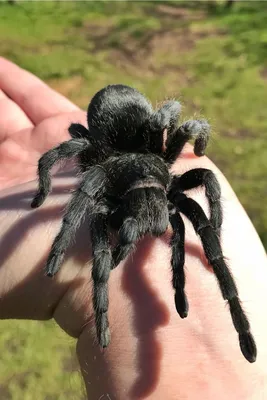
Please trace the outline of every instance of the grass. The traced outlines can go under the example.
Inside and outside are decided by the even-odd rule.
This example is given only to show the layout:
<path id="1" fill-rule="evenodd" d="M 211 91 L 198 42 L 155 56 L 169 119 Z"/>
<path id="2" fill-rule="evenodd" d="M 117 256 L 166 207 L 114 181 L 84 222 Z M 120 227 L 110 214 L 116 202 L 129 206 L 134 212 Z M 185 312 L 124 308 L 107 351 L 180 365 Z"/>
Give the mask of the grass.
<path id="1" fill-rule="evenodd" d="M 136 87 L 146 94 L 154 104 L 168 97 L 176 97 L 184 103 L 184 118 L 202 114 L 208 117 L 214 127 L 214 137 L 207 153 L 218 165 L 228 178 L 253 221 L 267 249 L 267 212 L 262 199 L 266 198 L 267 146 L 266 92 L 267 88 L 267 57 L 266 2 L 237 2 L 230 11 L 226 11 L 222 1 L 210 6 L 208 2 L 162 2 L 99 2 L 20 2 L 14 6 L 0 2 L 0 53 L 36 74 L 82 107 L 86 107 L 91 96 L 104 85 L 119 81 Z M 17 322 L 1 322 L 0 346 L 3 362 L 0 370 L 2 397 L 6 399 L 56 399 L 81 398 L 79 374 L 66 372 L 66 351 L 72 357 L 73 343 L 51 323 Z M 49 339 L 50 346 L 43 347 L 43 343 Z"/>
<path id="2" fill-rule="evenodd" d="M 69 338 L 51 322 L 21 321 L 1 321 L 0 350 L 1 355 L 0 372 L 0 398 L 4 400 L 34 400 L 38 399 L 43 400 L 75 400 L 84 398 L 83 393 L 82 380 L 79 369 L 74 358 L 74 340 Z"/>

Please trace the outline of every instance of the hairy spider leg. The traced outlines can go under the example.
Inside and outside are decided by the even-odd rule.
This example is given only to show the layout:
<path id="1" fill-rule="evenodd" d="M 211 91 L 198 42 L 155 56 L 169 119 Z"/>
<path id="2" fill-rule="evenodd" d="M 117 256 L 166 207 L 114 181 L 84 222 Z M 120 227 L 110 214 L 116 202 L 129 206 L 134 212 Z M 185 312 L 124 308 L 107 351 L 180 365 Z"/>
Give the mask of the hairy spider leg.
<path id="1" fill-rule="evenodd" d="M 147 139 L 149 151 L 155 154 L 162 154 L 163 147 L 164 137 L 163 138 L 164 129 L 167 129 L 167 134 L 171 134 L 177 127 L 178 122 L 181 110 L 181 106 L 179 102 L 175 101 L 168 101 L 160 108 L 152 114 L 148 122 L 148 128 L 147 132 L 148 136 Z"/>
<path id="2" fill-rule="evenodd" d="M 170 221 L 173 231 L 173 232 L 170 244 L 171 244 L 172 254 L 171 263 L 173 276 L 172 281 L 173 287 L 175 291 L 175 303 L 177 311 L 182 319 L 183 318 L 187 317 L 189 307 L 186 295 L 184 291 L 185 285 L 185 274 L 184 270 L 185 254 L 185 228 L 184 223 L 178 211 L 170 215 Z"/>
<path id="3" fill-rule="evenodd" d="M 113 220 L 117 215 L 121 214 L 122 222 L 119 231 L 119 243 L 115 248 L 113 253 L 114 263 L 114 268 L 134 250 L 136 242 L 143 236 L 148 233 L 158 237 L 165 232 L 168 226 L 168 215 L 167 200 L 165 192 L 161 188 L 155 187 L 146 187 L 144 188 L 136 188 L 127 193 L 125 197 L 122 205 L 113 216 Z"/>
<path id="4" fill-rule="evenodd" d="M 108 281 L 113 264 L 113 259 L 108 236 L 108 219 L 106 213 L 93 213 L 90 223 L 91 236 L 93 260 L 92 276 L 93 282 L 93 303 L 95 315 L 95 319 L 98 342 L 102 348 L 107 347 L 110 341 L 110 334 L 108 316 L 108 307 L 109 303 L 108 294 Z"/>
<path id="5" fill-rule="evenodd" d="M 173 201 L 178 210 L 184 214 L 190 221 L 201 240 L 206 257 L 213 270 L 218 281 L 223 298 L 228 302 L 233 323 L 235 328 L 239 335 L 239 341 L 241 350 L 245 358 L 250 362 L 255 362 L 257 354 L 257 350 L 255 342 L 250 330 L 250 324 L 241 306 L 236 285 L 225 261 L 219 240 L 203 210 L 197 202 L 189 198 L 184 193 L 183 197 L 178 197 L 176 202 L 174 197 Z"/>
<path id="6" fill-rule="evenodd" d="M 42 205 L 51 190 L 51 177 L 50 172 L 53 165 L 63 159 L 71 158 L 77 155 L 91 145 L 89 142 L 83 139 L 73 139 L 62 143 L 58 146 L 48 151 L 39 159 L 38 166 L 39 187 L 37 192 L 31 204 L 31 208 L 36 208 Z"/>
<path id="7" fill-rule="evenodd" d="M 177 101 L 172 100 L 165 103 L 159 109 L 156 113 L 161 116 L 161 119 L 163 128 L 167 128 L 167 130 L 168 134 L 172 134 L 177 128 L 178 123 L 181 112 L 181 104 Z"/>
<path id="8" fill-rule="evenodd" d="M 53 243 L 46 265 L 46 275 L 50 276 L 54 276 L 59 270 L 66 251 L 76 231 L 80 225 L 88 209 L 90 213 L 95 213 L 104 206 L 98 201 L 99 196 L 101 196 L 106 182 L 106 174 L 103 168 L 99 166 L 93 166 L 83 174 L 83 178 L 81 183 L 73 195 L 67 206 L 67 208 L 63 218 L 61 228 Z"/>
<path id="9" fill-rule="evenodd" d="M 215 175 L 211 170 L 203 168 L 197 168 L 189 171 L 180 176 L 173 176 L 172 186 L 174 191 L 180 190 L 181 192 L 195 188 L 199 186 L 204 186 L 205 190 L 206 196 L 208 200 L 210 212 L 210 221 L 212 226 L 215 230 L 219 238 L 221 233 L 221 228 L 223 220 L 223 215 L 221 201 L 221 189 L 218 181 Z"/>
<path id="10" fill-rule="evenodd" d="M 190 120 L 185 122 L 172 134 L 168 136 L 166 143 L 166 149 L 163 155 L 164 160 L 169 164 L 173 164 L 183 149 L 185 145 L 190 139 L 195 138 L 194 153 L 198 156 L 203 156 L 209 139 L 210 131 L 210 126 L 206 120 Z"/>

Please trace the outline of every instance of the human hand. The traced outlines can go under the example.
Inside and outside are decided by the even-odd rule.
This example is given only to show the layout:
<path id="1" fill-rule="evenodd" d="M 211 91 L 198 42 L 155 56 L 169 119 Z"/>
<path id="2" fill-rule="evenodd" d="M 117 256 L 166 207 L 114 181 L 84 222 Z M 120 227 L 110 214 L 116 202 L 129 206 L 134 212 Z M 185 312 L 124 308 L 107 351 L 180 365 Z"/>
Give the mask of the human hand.
<path id="1" fill-rule="evenodd" d="M 43 152 L 69 138 L 67 128 L 71 122 L 85 123 L 85 113 L 30 75 L 2 58 L 0 65 L 1 112 L 0 117 L 0 183 L 5 190 L 1 193 L 0 206 L 1 239 L 0 246 L 0 295 L 1 299 L 0 318 L 17 318 L 48 319 L 52 317 L 71 335 L 78 338 L 77 350 L 82 369 L 89 398 L 105 398 L 132 399 L 179 399 L 258 399 L 266 397 L 267 348 L 265 344 L 267 329 L 266 313 L 261 313 L 262 305 L 267 303 L 267 265 L 265 253 L 253 227 L 229 185 L 217 168 L 205 157 L 195 158 L 189 145 L 173 169 L 178 173 L 197 167 L 210 168 L 215 172 L 222 186 L 224 217 L 222 238 L 223 250 L 236 281 L 244 307 L 247 312 L 258 349 L 258 361 L 252 365 L 245 360 L 240 352 L 237 335 L 213 274 L 208 268 L 201 246 L 190 225 L 186 223 L 186 290 L 190 306 L 188 318 L 182 321 L 175 310 L 171 281 L 169 240 L 170 232 L 160 238 L 146 238 L 142 240 L 135 255 L 112 272 L 110 279 L 110 305 L 109 316 L 113 341 L 103 354 L 99 349 L 91 326 L 92 319 L 90 269 L 84 265 L 90 259 L 89 242 L 86 226 L 79 231 L 76 243 L 70 250 L 61 269 L 53 280 L 43 275 L 43 267 L 53 240 L 59 228 L 63 209 L 69 197 L 67 192 L 76 185 L 76 179 L 68 174 L 62 174 L 53 179 L 53 192 L 41 208 L 33 211 L 30 204 L 36 189 L 36 182 L 18 185 L 35 178 L 38 159 Z M 202 192 L 193 190 L 191 194 L 207 210 L 207 205 Z M 12 99 L 7 100 L 4 93 Z"/>
<path id="2" fill-rule="evenodd" d="M 70 138 L 67 128 L 72 119 L 85 122 L 86 118 L 86 114 L 64 97 L 50 88 L 38 78 L 5 59 L 0 57 L 0 105 L 1 109 L 0 120 L 0 189 L 6 188 L 29 181 L 36 178 L 36 170 L 38 160 L 43 153 L 52 147 L 61 142 Z"/>

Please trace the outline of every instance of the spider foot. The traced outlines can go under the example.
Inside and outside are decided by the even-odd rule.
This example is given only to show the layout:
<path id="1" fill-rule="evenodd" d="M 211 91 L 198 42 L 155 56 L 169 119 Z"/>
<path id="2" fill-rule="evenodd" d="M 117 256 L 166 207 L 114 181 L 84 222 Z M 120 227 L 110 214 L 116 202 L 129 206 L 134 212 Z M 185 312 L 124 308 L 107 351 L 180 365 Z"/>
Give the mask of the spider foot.
<path id="1" fill-rule="evenodd" d="M 208 142 L 210 130 L 210 126 L 206 120 L 189 120 L 182 124 L 180 128 L 179 129 L 185 134 L 189 134 L 191 138 L 195 137 L 196 138 L 194 146 L 194 154 L 200 157 L 204 155 L 205 154 L 205 150 Z"/>
<path id="2" fill-rule="evenodd" d="M 49 256 L 45 269 L 45 272 L 48 277 L 52 277 L 57 273 L 59 269 L 64 256 L 64 254 L 57 254 L 59 255 L 51 254 L 53 255 Z"/>
<path id="3" fill-rule="evenodd" d="M 31 206 L 33 208 L 37 208 L 41 206 L 45 200 L 46 196 L 46 194 L 42 191 L 41 191 L 37 193 L 32 201 Z"/>
<path id="4" fill-rule="evenodd" d="M 113 250 L 112 256 L 113 258 L 113 262 L 112 269 L 113 269 L 118 266 L 121 261 L 131 252 L 135 249 L 135 245 L 132 243 L 133 244 L 119 245 Z"/>
<path id="5" fill-rule="evenodd" d="M 177 290 L 175 294 L 175 301 L 176 309 L 181 318 L 186 318 L 188 314 L 189 306 L 188 301 L 186 295 L 183 290 Z"/>
<path id="6" fill-rule="evenodd" d="M 102 348 L 104 348 L 108 347 L 108 346 L 110 342 L 111 337 L 110 330 L 109 328 L 106 328 L 105 331 L 101 332 L 99 340 L 99 343 Z"/>
<path id="7" fill-rule="evenodd" d="M 249 332 L 247 332 L 243 334 L 239 334 L 239 338 L 240 346 L 242 352 L 245 358 L 251 363 L 255 362 L 256 360 L 257 354 L 257 350 L 255 342 L 253 337 L 251 333 Z"/>
<path id="8" fill-rule="evenodd" d="M 197 123 L 195 127 L 198 131 L 198 136 L 196 139 L 194 146 L 194 151 L 195 155 L 200 156 L 198 157 L 204 156 L 206 147 L 207 146 L 210 129 L 210 126 L 206 120 L 197 120 Z"/>

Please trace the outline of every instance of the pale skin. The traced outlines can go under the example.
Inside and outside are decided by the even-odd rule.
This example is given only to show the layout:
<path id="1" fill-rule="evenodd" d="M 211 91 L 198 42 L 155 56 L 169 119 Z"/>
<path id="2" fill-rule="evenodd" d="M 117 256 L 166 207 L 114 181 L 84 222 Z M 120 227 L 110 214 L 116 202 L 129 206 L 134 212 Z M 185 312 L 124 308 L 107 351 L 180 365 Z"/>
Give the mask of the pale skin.
<path id="1" fill-rule="evenodd" d="M 104 352 L 99 349 L 93 327 L 90 272 L 91 268 L 90 239 L 87 226 L 83 226 L 60 271 L 53 279 L 44 276 L 43 267 L 54 237 L 59 229 L 63 209 L 78 180 L 72 172 L 60 174 L 53 178 L 53 192 L 41 208 L 36 210 L 30 209 L 30 203 L 37 187 L 36 170 L 38 159 L 48 149 L 69 138 L 67 128 L 72 121 L 85 124 L 86 114 L 71 102 L 47 86 L 37 78 L 7 60 L 0 58 L 0 211 L 0 297 L 1 301 L 0 318 L 16 318 L 41 320 L 53 318 L 70 335 L 77 338 L 77 354 L 87 391 L 88 399 L 178 399 L 259 400 L 267 398 L 267 314 L 265 308 L 267 301 L 267 262 L 265 252 L 253 226 L 226 179 L 207 157 L 198 158 L 193 155 L 191 145 L 186 146 L 181 158 L 175 164 L 174 171 L 179 173 L 200 166 L 212 169 L 216 174 L 222 186 L 224 217 L 222 240 L 223 250 L 238 287 L 242 302 L 250 321 L 258 350 L 257 362 L 250 364 L 245 360 L 239 348 L 238 337 L 232 323 L 229 311 L 223 300 L 214 275 L 207 265 L 201 245 L 190 224 L 186 222 L 186 290 L 189 301 L 189 315 L 183 321 L 176 312 L 171 284 L 170 255 L 168 244 L 170 229 L 162 238 L 145 238 L 139 245 L 136 253 L 112 272 L 109 287 L 110 300 L 109 317 L 111 326 L 112 342 Z M 190 193 L 208 212 L 203 190 L 197 190 Z M 44 342 L 44 349 L 50 345 Z"/>

